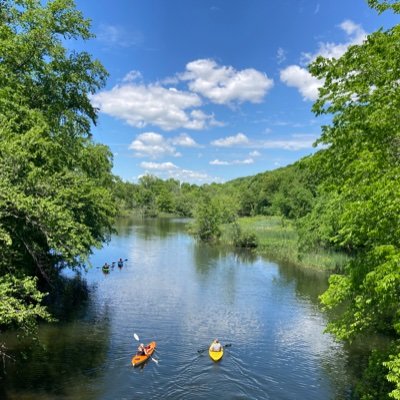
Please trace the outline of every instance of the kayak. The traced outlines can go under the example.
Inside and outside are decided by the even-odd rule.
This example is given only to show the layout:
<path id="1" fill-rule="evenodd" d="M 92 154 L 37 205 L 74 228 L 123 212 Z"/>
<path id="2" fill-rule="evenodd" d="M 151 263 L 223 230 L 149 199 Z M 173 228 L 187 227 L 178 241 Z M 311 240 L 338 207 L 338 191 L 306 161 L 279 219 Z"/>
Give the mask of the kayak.
<path id="1" fill-rule="evenodd" d="M 132 361 L 131 361 L 133 366 L 136 367 L 142 364 L 148 360 L 155 350 L 156 346 L 156 342 L 154 341 L 145 346 L 146 352 L 147 350 L 148 355 L 137 355 L 133 356 Z"/>
<path id="2" fill-rule="evenodd" d="M 222 359 L 224 353 L 223 348 L 222 346 L 220 351 L 215 351 L 211 350 L 211 347 L 213 343 L 212 342 L 209 348 L 209 355 L 212 360 L 216 362 Z"/>

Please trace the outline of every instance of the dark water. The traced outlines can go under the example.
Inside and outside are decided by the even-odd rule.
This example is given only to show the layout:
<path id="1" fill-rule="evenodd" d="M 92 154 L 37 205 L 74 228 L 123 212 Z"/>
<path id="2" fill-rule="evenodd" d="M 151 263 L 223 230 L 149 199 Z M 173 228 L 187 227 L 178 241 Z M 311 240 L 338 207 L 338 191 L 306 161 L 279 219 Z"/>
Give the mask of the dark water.
<path id="1" fill-rule="evenodd" d="M 57 399 L 251 399 L 348 399 L 350 385 L 347 372 L 348 354 L 331 336 L 323 333 L 326 320 L 319 308 L 317 297 L 326 287 L 326 277 L 286 265 L 279 265 L 249 254 L 238 254 L 196 243 L 186 234 L 184 221 L 175 220 L 155 220 L 140 223 L 120 225 L 109 246 L 95 253 L 91 259 L 93 266 L 84 276 L 91 290 L 89 300 L 69 321 L 43 327 L 40 331 L 41 344 L 27 346 L 9 337 L 8 344 L 14 351 L 23 349 L 26 359 L 18 354 L 16 363 L 7 363 L 7 370 L 0 380 L 0 399 Z M 150 361 L 141 368 L 133 368 L 130 363 L 137 345 L 133 333 L 138 333 L 142 342 L 157 341 L 156 357 L 160 363 Z M 231 344 L 220 363 L 212 363 L 206 351 L 200 355 L 197 350 L 207 348 L 210 341 L 217 336 L 223 344 Z M 128 260 L 122 269 L 115 267 L 107 276 L 98 267 L 105 262 L 117 261 L 121 257 Z"/>

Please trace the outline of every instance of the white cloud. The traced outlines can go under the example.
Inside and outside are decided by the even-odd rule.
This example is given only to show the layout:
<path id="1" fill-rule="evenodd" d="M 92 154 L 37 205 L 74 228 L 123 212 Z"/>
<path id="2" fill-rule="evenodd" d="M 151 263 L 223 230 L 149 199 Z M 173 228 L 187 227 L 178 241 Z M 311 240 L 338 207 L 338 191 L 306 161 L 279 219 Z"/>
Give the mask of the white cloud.
<path id="1" fill-rule="evenodd" d="M 139 167 L 149 170 L 168 171 L 175 170 L 179 168 L 174 164 L 170 162 L 159 163 L 151 162 L 142 162 Z"/>
<path id="2" fill-rule="evenodd" d="M 142 75 L 139 71 L 133 70 L 129 72 L 128 72 L 122 80 L 124 82 L 132 82 L 136 80 L 142 80 Z"/>
<path id="3" fill-rule="evenodd" d="M 142 128 L 149 124 L 157 126 L 164 130 L 171 130 L 179 128 L 196 129 L 202 129 L 206 128 L 208 124 L 212 125 L 217 123 L 214 119 L 213 115 L 208 115 L 200 110 L 196 110 L 186 111 L 189 109 L 200 106 L 202 102 L 198 95 L 193 93 L 181 91 L 174 88 L 168 89 L 158 85 L 136 85 L 132 83 L 128 83 L 120 86 L 116 86 L 112 89 L 108 91 L 104 91 L 92 96 L 92 102 L 94 106 L 99 108 L 102 113 L 116 117 L 125 121 L 130 125 L 135 127 Z"/>
<path id="4" fill-rule="evenodd" d="M 91 97 L 92 104 L 103 113 L 117 118 L 136 128 L 143 128 L 149 125 L 156 126 L 166 131 L 183 128 L 194 130 L 202 130 L 212 126 L 224 126 L 222 122 L 216 120 L 213 114 L 207 114 L 199 108 L 203 106 L 204 97 L 215 103 L 231 105 L 248 101 L 255 103 L 261 102 L 268 91 L 273 85 L 273 81 L 263 73 L 251 68 L 238 71 L 232 67 L 222 66 L 211 60 L 202 59 L 188 63 L 185 72 L 152 84 L 144 84 L 141 73 L 135 70 L 128 72 L 122 80 L 122 84 L 96 94 Z M 109 26 L 109 40 L 113 42 L 117 41 L 121 34 L 117 28 Z M 189 90 L 180 90 L 175 87 L 165 87 L 169 84 L 175 86 L 185 81 Z"/>
<path id="5" fill-rule="evenodd" d="M 317 136 L 312 134 L 293 134 L 291 138 L 284 140 L 269 140 L 261 141 L 254 145 L 254 147 L 271 149 L 276 148 L 287 150 L 295 151 L 303 149 L 310 149 L 313 147 L 313 143 L 317 140 Z"/>
<path id="6" fill-rule="evenodd" d="M 273 80 L 267 77 L 267 75 L 254 69 L 250 68 L 239 71 L 230 66 L 220 66 L 215 61 L 208 59 L 200 59 L 186 64 L 186 72 L 179 75 L 180 80 L 188 81 L 188 86 L 191 91 L 198 93 L 215 103 L 220 104 L 242 103 L 247 101 L 255 103 L 260 103 L 268 91 L 273 85 Z"/>
<path id="7" fill-rule="evenodd" d="M 200 147 L 200 145 L 199 144 L 195 142 L 195 140 L 185 133 L 183 133 L 178 136 L 174 138 L 171 139 L 171 142 L 173 145 L 185 147 Z"/>
<path id="8" fill-rule="evenodd" d="M 230 164 L 226 161 L 222 161 L 218 159 L 216 159 L 214 160 L 209 162 L 210 165 L 228 165 Z"/>
<path id="9" fill-rule="evenodd" d="M 215 140 L 211 142 L 212 145 L 220 147 L 229 147 L 238 145 L 247 144 L 249 141 L 247 137 L 247 136 L 242 133 L 238 133 L 237 135 L 219 139 Z"/>
<path id="10" fill-rule="evenodd" d="M 190 170 L 184 169 L 178 169 L 177 171 L 172 174 L 170 174 L 170 177 L 172 177 L 177 180 L 182 181 L 201 184 L 215 182 L 223 182 L 223 179 L 218 177 L 212 177 L 210 176 L 206 173 Z"/>
<path id="11" fill-rule="evenodd" d="M 321 81 L 310 74 L 306 69 L 301 67 L 297 65 L 292 65 L 280 71 L 280 79 L 288 86 L 297 88 L 304 100 L 310 100 L 315 101 L 318 97 L 318 90 L 322 85 Z"/>
<path id="12" fill-rule="evenodd" d="M 255 163 L 253 162 L 255 161 L 251 158 L 247 158 L 249 159 L 240 160 L 224 161 L 217 159 L 209 162 L 210 165 L 222 165 L 226 166 L 231 165 L 247 165 Z"/>
<path id="13" fill-rule="evenodd" d="M 261 153 L 259 151 L 255 150 L 251 152 L 248 154 L 252 157 L 257 157 L 261 156 Z"/>
<path id="14" fill-rule="evenodd" d="M 140 165 L 146 172 L 140 176 L 151 173 L 153 175 L 157 176 L 162 179 L 166 179 L 171 178 L 178 180 L 182 182 L 187 182 L 191 183 L 200 184 L 215 182 L 223 182 L 223 179 L 216 177 L 211 176 L 206 173 L 182 168 L 170 162 L 161 163 L 147 162 L 142 162 Z"/>
<path id="15" fill-rule="evenodd" d="M 101 42 L 110 47 L 120 46 L 125 48 L 140 45 L 143 41 L 143 37 L 142 33 L 138 32 L 133 33 L 131 32 L 127 32 L 121 27 L 113 25 L 106 25 L 102 24 L 104 25 L 100 25 L 99 30 L 96 35 L 97 39 Z"/>
<path id="16" fill-rule="evenodd" d="M 307 64 L 315 60 L 317 56 L 322 56 L 326 58 L 339 58 L 344 54 L 349 46 L 361 44 L 366 38 L 367 34 L 361 26 L 349 20 L 344 20 L 339 26 L 348 36 L 347 42 L 341 43 L 319 42 L 318 49 L 315 53 L 302 53 L 303 62 Z M 310 74 L 307 69 L 298 65 L 292 65 L 280 71 L 280 79 L 288 86 L 297 88 L 304 100 L 310 100 L 315 101 L 318 97 L 318 88 L 323 85 L 323 81 L 317 79 Z"/>
<path id="17" fill-rule="evenodd" d="M 279 64 L 283 63 L 286 59 L 286 51 L 282 48 L 278 48 L 277 53 L 277 63 Z"/>
<path id="18" fill-rule="evenodd" d="M 308 53 L 303 53 L 303 58 L 304 62 L 308 64 L 313 61 L 319 56 L 330 59 L 334 58 L 338 58 L 342 56 L 346 51 L 349 46 L 354 45 L 359 45 L 363 43 L 367 36 L 367 32 L 359 25 L 350 20 L 344 20 L 338 27 L 345 32 L 348 37 L 346 41 L 342 43 L 320 42 L 318 45 L 318 49 L 314 54 Z"/>
<path id="19" fill-rule="evenodd" d="M 130 144 L 129 149 L 136 151 L 135 156 L 139 157 L 143 157 L 147 156 L 151 158 L 157 158 L 165 156 L 171 156 L 177 157 L 181 154 L 161 135 L 157 133 L 151 132 L 146 132 L 141 134 Z"/>
<path id="20" fill-rule="evenodd" d="M 136 157 L 148 157 L 153 159 L 168 156 L 178 157 L 182 155 L 177 151 L 175 146 L 186 147 L 202 147 L 197 143 L 188 135 L 184 133 L 169 139 L 164 138 L 161 134 L 153 132 L 144 132 L 136 137 L 129 146 L 129 149 L 134 150 Z"/>

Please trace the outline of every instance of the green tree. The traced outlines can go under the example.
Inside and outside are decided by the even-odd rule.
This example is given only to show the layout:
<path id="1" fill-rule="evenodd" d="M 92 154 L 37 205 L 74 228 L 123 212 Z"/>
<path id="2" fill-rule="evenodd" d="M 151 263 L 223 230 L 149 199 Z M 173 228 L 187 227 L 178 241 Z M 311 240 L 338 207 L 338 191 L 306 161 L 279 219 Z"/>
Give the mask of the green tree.
<path id="1" fill-rule="evenodd" d="M 195 208 L 194 215 L 194 221 L 191 228 L 191 233 L 202 241 L 215 241 L 220 237 L 221 233 L 219 225 L 221 221 L 220 210 L 210 196 L 205 193 L 202 198 Z"/>
<path id="2" fill-rule="evenodd" d="M 327 148 L 315 158 L 316 169 L 325 171 L 325 180 L 320 189 L 329 213 L 336 218 L 323 218 L 327 224 L 331 223 L 326 240 L 343 249 L 351 249 L 355 257 L 348 266 L 344 275 L 333 275 L 330 279 L 330 287 L 322 297 L 322 301 L 327 309 L 345 307 L 345 311 L 335 320 L 328 324 L 328 331 L 333 332 L 338 338 L 348 340 L 365 333 L 377 333 L 385 335 L 392 342 L 391 353 L 383 368 L 376 368 L 375 372 L 384 371 L 384 376 L 375 373 L 376 387 L 386 387 L 379 379 L 390 380 L 390 396 L 400 400 L 400 379 L 399 375 L 400 351 L 400 188 L 399 182 L 400 170 L 400 25 L 386 31 L 380 30 L 369 35 L 363 44 L 350 47 L 340 59 L 326 59 L 319 57 L 310 67 L 311 73 L 324 82 L 318 99 L 312 108 L 316 114 L 333 114 L 332 124 L 324 126 L 320 142 Z M 399 1 L 369 1 L 370 5 L 381 12 L 389 8 L 399 13 L 400 5 Z M 367 385 L 359 395 L 366 400 L 378 392 L 370 383 L 370 393 Z M 385 393 L 378 398 L 386 398 L 389 394 Z"/>
<path id="3" fill-rule="evenodd" d="M 90 103 L 90 95 L 104 85 L 107 74 L 101 64 L 84 52 L 68 52 L 62 42 L 67 39 L 88 39 L 92 36 L 89 30 L 89 24 L 76 9 L 72 0 L 55 0 L 44 3 L 38 0 L 2 0 L 0 11 L 0 300 L 9 306 L 0 308 L 0 327 L 32 325 L 35 316 L 46 318 L 50 317 L 40 305 L 43 296 L 35 286 L 39 278 L 40 286 L 50 288 L 62 265 L 77 267 L 87 258 L 93 246 L 99 246 L 110 237 L 116 207 L 110 190 L 113 179 L 111 172 L 112 156 L 107 147 L 92 142 L 90 130 L 91 123 L 96 123 L 96 111 Z"/>

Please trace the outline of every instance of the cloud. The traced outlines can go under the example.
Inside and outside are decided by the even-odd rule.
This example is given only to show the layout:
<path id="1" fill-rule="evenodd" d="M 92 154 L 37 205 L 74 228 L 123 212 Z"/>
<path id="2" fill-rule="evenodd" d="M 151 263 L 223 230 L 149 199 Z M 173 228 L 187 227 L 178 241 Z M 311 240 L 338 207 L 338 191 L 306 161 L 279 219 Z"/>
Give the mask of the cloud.
<path id="1" fill-rule="evenodd" d="M 338 59 L 345 53 L 349 46 L 354 45 L 359 45 L 363 43 L 367 36 L 367 32 L 359 25 L 350 20 L 344 20 L 338 27 L 343 30 L 348 37 L 346 41 L 343 43 L 319 42 L 318 46 L 318 50 L 314 53 L 302 53 L 303 61 L 307 64 L 315 60 L 319 56 L 330 59 L 334 58 Z"/>
<path id="2" fill-rule="evenodd" d="M 190 136 L 184 133 L 183 133 L 178 136 L 172 139 L 171 138 L 171 143 L 174 145 L 185 147 L 200 147 L 200 145 L 193 140 Z"/>
<path id="3" fill-rule="evenodd" d="M 238 133 L 237 135 L 219 139 L 212 141 L 211 144 L 218 147 L 230 147 L 245 144 L 247 144 L 249 141 L 248 137 L 242 133 Z"/>
<path id="4" fill-rule="evenodd" d="M 139 45 L 143 42 L 143 37 L 142 33 L 138 32 L 133 33 L 131 32 L 126 32 L 123 28 L 113 25 L 106 25 L 102 24 L 104 25 L 100 25 L 99 29 L 96 35 L 97 40 L 101 42 L 110 47 L 114 47 L 117 46 L 126 48 Z"/>
<path id="5" fill-rule="evenodd" d="M 277 61 L 277 63 L 280 64 L 286 61 L 286 51 L 282 48 L 278 48 L 277 53 L 277 57 L 276 55 Z"/>
<path id="6" fill-rule="evenodd" d="M 221 165 L 225 166 L 234 165 L 247 165 L 255 163 L 253 162 L 255 161 L 251 158 L 247 158 L 249 159 L 240 160 L 224 161 L 217 159 L 214 160 L 209 162 L 210 165 Z"/>
<path id="7" fill-rule="evenodd" d="M 166 131 L 181 128 L 197 130 L 204 129 L 209 125 L 219 125 L 212 115 L 207 115 L 203 111 L 192 108 L 201 106 L 202 102 L 200 98 L 197 94 L 178 90 L 174 88 L 165 88 L 159 85 L 151 85 L 135 84 L 130 82 L 122 85 L 118 85 L 108 91 L 104 91 L 92 96 L 92 104 L 100 109 L 101 112 L 123 120 L 130 125 L 139 128 L 143 128 L 149 125 L 157 126 Z"/>
<path id="8" fill-rule="evenodd" d="M 159 163 L 151 162 L 142 162 L 139 167 L 149 170 L 167 171 L 176 170 L 178 167 L 176 165 L 170 162 Z"/>
<path id="9" fill-rule="evenodd" d="M 306 69 L 301 67 L 297 65 L 292 65 L 280 71 L 280 78 L 283 83 L 290 87 L 294 87 L 298 89 L 304 100 L 311 100 L 313 101 L 317 99 L 319 94 L 318 90 L 322 85 L 321 81 L 310 74 Z"/>
<path id="10" fill-rule="evenodd" d="M 165 156 L 170 156 L 179 157 L 181 154 L 161 135 L 157 133 L 151 132 L 146 132 L 141 134 L 129 145 L 129 149 L 136 151 L 135 156 L 140 157 L 144 157 L 157 158 Z"/>
<path id="11" fill-rule="evenodd" d="M 182 154 L 177 151 L 175 146 L 186 147 L 186 148 L 193 147 L 202 147 L 197 143 L 188 135 L 184 133 L 169 139 L 164 138 L 161 134 L 153 132 L 144 132 L 136 137 L 129 146 L 129 149 L 134 150 L 136 157 L 148 157 L 154 159 L 169 156 L 179 157 Z"/>
<path id="12" fill-rule="evenodd" d="M 127 73 L 119 85 L 114 86 L 111 90 L 106 90 L 93 95 L 91 99 L 92 105 L 100 110 L 100 112 L 122 120 L 135 128 L 143 128 L 149 125 L 156 126 L 166 131 L 177 129 L 203 130 L 211 126 L 224 126 L 222 122 L 216 120 L 213 114 L 207 114 L 201 108 L 204 104 L 205 98 L 215 103 L 231 105 L 248 101 L 255 103 L 261 102 L 268 91 L 273 85 L 273 81 L 263 73 L 251 68 L 238 71 L 231 67 L 221 66 L 212 60 L 200 59 L 187 64 L 185 72 L 151 84 L 144 84 L 141 72 L 133 70 Z M 117 28 L 109 26 L 109 35 L 108 40 L 112 42 L 118 41 L 120 34 Z M 187 85 L 186 90 L 184 88 L 176 89 L 178 84 Z"/>
<path id="13" fill-rule="evenodd" d="M 351 45 L 360 45 L 366 38 L 367 34 L 362 27 L 350 20 L 345 20 L 338 26 L 344 31 L 348 37 L 344 43 L 319 42 L 318 49 L 315 53 L 303 53 L 302 56 L 303 63 L 308 64 L 314 61 L 319 56 L 332 59 L 341 57 Z M 288 86 L 297 88 L 304 100 L 310 100 L 315 101 L 318 97 L 318 88 L 323 85 L 323 81 L 317 79 L 310 74 L 307 69 L 298 65 L 292 65 L 280 71 L 280 80 Z"/>
<path id="14" fill-rule="evenodd" d="M 318 136 L 311 134 L 293 134 L 290 139 L 282 140 L 267 140 L 258 142 L 253 146 L 260 148 L 277 149 L 282 149 L 286 150 L 295 151 L 305 149 L 309 149 L 313 148 L 313 143 L 317 140 Z"/>
<path id="15" fill-rule="evenodd" d="M 132 82 L 136 80 L 142 80 L 142 75 L 139 71 L 133 70 L 129 72 L 128 72 L 122 80 L 122 82 Z"/>
<path id="16" fill-rule="evenodd" d="M 261 153 L 259 151 L 255 150 L 251 152 L 248 154 L 252 157 L 257 157 L 261 156 Z"/>
<path id="17" fill-rule="evenodd" d="M 211 59 L 200 59 L 186 64 L 186 71 L 178 76 L 182 81 L 188 81 L 188 86 L 191 91 L 200 94 L 211 101 L 218 104 L 223 104 L 242 103 L 248 101 L 253 103 L 257 103 L 261 102 L 266 94 L 273 87 L 273 80 L 269 78 L 263 73 L 251 68 L 246 69 L 239 71 L 230 66 L 221 66 Z"/>
<path id="18" fill-rule="evenodd" d="M 161 163 L 147 162 L 142 162 L 139 166 L 146 170 L 144 174 L 140 175 L 142 176 L 149 173 L 163 179 L 173 178 L 182 182 L 187 182 L 191 183 L 200 184 L 215 182 L 223 182 L 223 179 L 216 177 L 211 176 L 206 173 L 192 170 L 184 169 L 170 162 Z"/>

